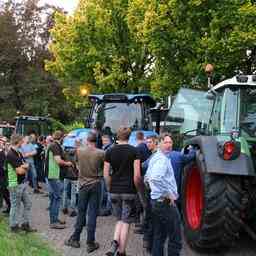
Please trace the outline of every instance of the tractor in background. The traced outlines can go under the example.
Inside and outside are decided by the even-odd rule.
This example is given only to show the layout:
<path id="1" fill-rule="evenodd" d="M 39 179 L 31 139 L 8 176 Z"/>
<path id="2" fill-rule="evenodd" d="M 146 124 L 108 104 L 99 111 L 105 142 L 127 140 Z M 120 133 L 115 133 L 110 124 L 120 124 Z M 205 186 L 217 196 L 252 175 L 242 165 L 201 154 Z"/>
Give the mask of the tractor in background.
<path id="1" fill-rule="evenodd" d="M 142 130 L 146 135 L 153 134 L 157 134 L 153 131 L 152 120 L 152 113 L 153 109 L 156 105 L 155 101 L 150 95 L 144 94 L 125 94 L 118 93 L 114 94 L 94 95 L 89 95 L 89 99 L 92 105 L 90 111 L 89 116 L 86 120 L 86 127 L 100 131 L 102 133 L 107 134 L 115 138 L 118 129 L 122 126 L 130 127 L 132 131 Z M 131 135 L 130 141 L 134 142 L 135 131 Z"/>
<path id="2" fill-rule="evenodd" d="M 46 136 L 52 133 L 52 123 L 50 119 L 46 117 L 34 116 L 19 116 L 17 117 L 16 118 L 15 129 L 15 133 L 20 134 L 24 136 L 29 134 L 32 132 L 33 132 L 40 136 L 41 135 Z"/>

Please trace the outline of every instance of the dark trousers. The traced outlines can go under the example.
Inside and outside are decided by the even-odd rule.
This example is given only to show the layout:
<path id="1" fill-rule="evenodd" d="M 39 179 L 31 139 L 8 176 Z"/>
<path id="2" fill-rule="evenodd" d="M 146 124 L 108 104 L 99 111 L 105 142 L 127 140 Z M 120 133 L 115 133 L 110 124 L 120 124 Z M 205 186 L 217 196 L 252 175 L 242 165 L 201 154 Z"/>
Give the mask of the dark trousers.
<path id="1" fill-rule="evenodd" d="M 98 210 L 100 197 L 101 187 L 101 182 L 94 183 L 96 184 L 84 186 L 80 189 L 78 197 L 78 214 L 75 226 L 75 230 L 72 236 L 72 240 L 80 241 L 80 235 L 86 223 L 87 226 L 87 243 L 94 242 L 95 240 L 96 223 L 97 219 Z M 88 218 L 87 223 L 86 220 L 86 216 L 88 216 Z M 89 208 L 88 213 L 87 215 L 87 209 Z"/>
<path id="2" fill-rule="evenodd" d="M 2 197 L 4 199 L 8 209 L 10 209 L 11 205 L 10 200 L 9 190 L 7 188 L 4 184 L 1 183 L 4 183 L 0 181 L 0 201 L 2 201 Z M 0 205 L 1 207 L 1 203 Z"/>
<path id="3" fill-rule="evenodd" d="M 143 240 L 148 242 L 151 246 L 152 248 L 153 238 L 153 222 L 152 211 L 150 195 L 150 190 L 147 188 L 145 188 L 145 205 L 144 214 L 143 231 L 144 231 Z"/>
<path id="4" fill-rule="evenodd" d="M 151 200 L 152 209 L 153 223 L 154 235 L 154 239 L 152 251 L 152 256 L 164 256 L 164 244 L 168 236 L 169 239 L 168 242 L 168 256 L 179 256 L 182 247 L 181 228 L 181 224 L 180 215 L 176 206 L 177 205 L 171 205 L 167 203 L 162 202 L 158 202 L 155 200 Z"/>
<path id="5" fill-rule="evenodd" d="M 63 182 L 59 180 L 55 179 L 49 179 L 48 181 L 49 197 L 50 201 L 49 208 L 50 224 L 58 223 L 59 219 L 59 214 L 61 203 L 62 196 L 63 192 Z"/>

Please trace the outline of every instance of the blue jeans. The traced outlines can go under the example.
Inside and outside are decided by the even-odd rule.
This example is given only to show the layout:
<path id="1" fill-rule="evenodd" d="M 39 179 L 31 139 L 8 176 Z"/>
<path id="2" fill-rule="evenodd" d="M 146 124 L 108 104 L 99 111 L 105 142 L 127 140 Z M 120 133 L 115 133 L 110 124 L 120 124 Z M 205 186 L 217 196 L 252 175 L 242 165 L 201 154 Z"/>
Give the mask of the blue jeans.
<path id="1" fill-rule="evenodd" d="M 23 210 L 22 219 L 23 217 L 22 223 L 26 224 L 30 224 L 29 223 L 31 219 L 31 216 L 30 216 L 32 204 L 28 194 L 27 187 L 27 183 L 23 183 L 13 187 L 9 188 L 11 205 L 9 220 L 9 223 L 10 227 L 14 227 L 18 225 L 19 223 L 19 215 L 21 207 L 21 201 L 23 204 Z"/>
<path id="2" fill-rule="evenodd" d="M 77 182 L 76 180 L 64 179 L 64 184 L 63 201 L 63 209 L 68 208 L 76 209 L 76 186 Z M 70 188 L 71 192 L 70 195 L 71 193 L 70 200 L 68 195 L 68 193 Z"/>
<path id="3" fill-rule="evenodd" d="M 35 166 L 33 162 L 28 162 L 29 166 L 29 169 L 26 175 L 26 181 L 31 181 L 33 189 L 37 189 L 38 188 L 37 179 L 37 172 Z"/>
<path id="4" fill-rule="evenodd" d="M 55 179 L 49 179 L 48 181 L 49 197 L 50 201 L 49 208 L 50 224 L 57 223 L 59 220 L 59 214 L 61 203 L 62 196 L 63 192 L 63 182 L 59 180 Z"/>
<path id="5" fill-rule="evenodd" d="M 72 236 L 72 240 L 80 241 L 80 236 L 84 226 L 87 224 L 87 239 L 87 243 L 95 241 L 95 237 L 96 225 L 100 195 L 101 186 L 100 181 L 96 183 L 91 185 L 83 186 L 80 188 L 78 198 L 78 214 L 75 226 L 75 230 Z M 86 222 L 86 214 L 88 217 L 87 223 Z M 88 215 L 87 212 L 87 208 L 88 210 Z M 88 208 L 89 205 L 89 210 Z"/>
<path id="6" fill-rule="evenodd" d="M 111 202 L 111 196 L 107 189 L 106 183 L 104 178 L 102 178 L 100 182 L 101 184 L 101 189 L 99 205 L 99 215 L 105 215 L 107 213 L 111 214 L 112 207 Z"/>
<path id="7" fill-rule="evenodd" d="M 172 205 L 162 202 L 158 202 L 155 200 L 151 200 L 152 209 L 153 223 L 154 237 L 153 241 L 152 256 L 164 256 L 164 244 L 168 236 L 169 239 L 168 242 L 168 256 L 179 256 L 182 247 L 181 228 L 181 224 L 180 215 L 176 205 Z"/>

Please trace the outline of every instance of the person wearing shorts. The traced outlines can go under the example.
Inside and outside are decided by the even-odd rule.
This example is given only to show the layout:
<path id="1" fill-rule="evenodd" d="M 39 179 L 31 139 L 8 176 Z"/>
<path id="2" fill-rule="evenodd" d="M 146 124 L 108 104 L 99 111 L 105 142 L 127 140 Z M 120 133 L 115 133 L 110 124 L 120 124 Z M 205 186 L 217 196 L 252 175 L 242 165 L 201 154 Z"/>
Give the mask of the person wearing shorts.
<path id="1" fill-rule="evenodd" d="M 113 146 L 108 150 L 106 152 L 104 166 L 104 176 L 109 190 L 111 194 L 111 199 L 113 214 L 117 219 L 114 235 L 114 239 L 111 243 L 111 249 L 105 254 L 108 256 L 112 256 L 117 255 L 122 256 L 126 255 L 125 251 L 127 243 L 130 224 L 135 222 L 136 215 L 135 198 L 141 183 L 141 178 L 139 154 L 136 148 L 128 144 L 129 137 L 131 132 L 130 128 L 123 127 L 118 130 L 117 134 L 118 144 Z M 112 171 L 110 174 L 110 165 L 111 167 Z"/>

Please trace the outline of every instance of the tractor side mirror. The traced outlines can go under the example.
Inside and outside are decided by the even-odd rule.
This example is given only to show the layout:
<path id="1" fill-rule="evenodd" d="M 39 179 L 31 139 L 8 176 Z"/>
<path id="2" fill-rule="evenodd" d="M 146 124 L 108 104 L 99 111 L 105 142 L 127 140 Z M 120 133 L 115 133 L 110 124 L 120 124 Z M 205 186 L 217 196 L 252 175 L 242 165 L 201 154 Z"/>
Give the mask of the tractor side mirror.
<path id="1" fill-rule="evenodd" d="M 207 92 L 205 96 L 208 100 L 214 100 L 216 97 L 216 92 L 215 92 L 211 90 Z"/>

